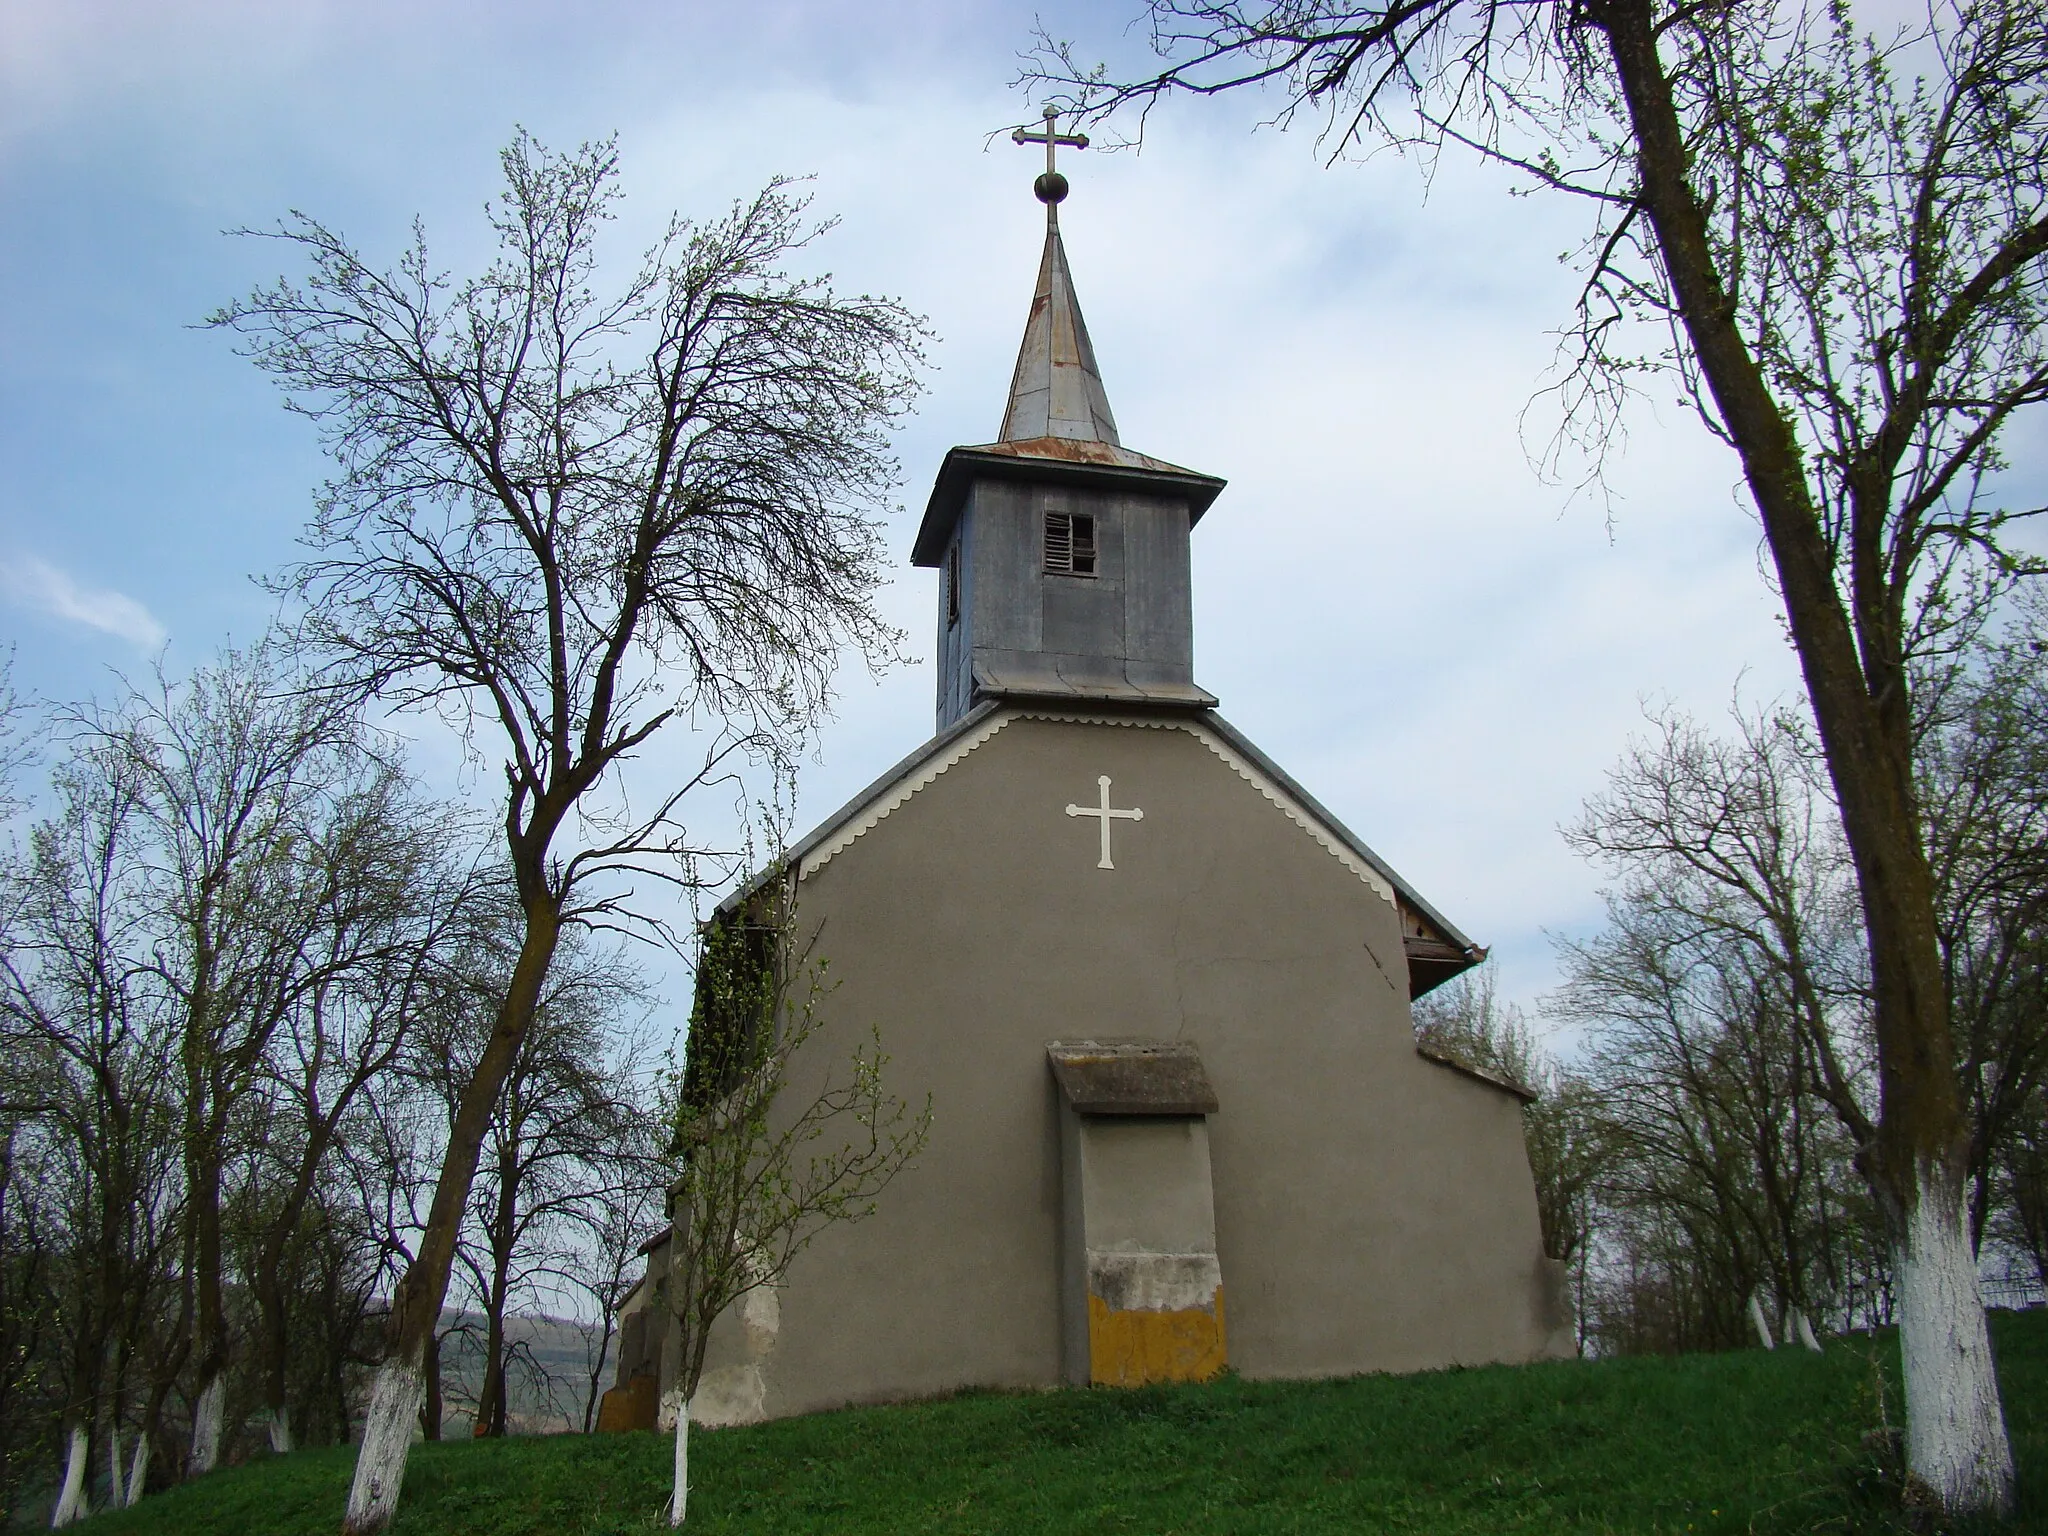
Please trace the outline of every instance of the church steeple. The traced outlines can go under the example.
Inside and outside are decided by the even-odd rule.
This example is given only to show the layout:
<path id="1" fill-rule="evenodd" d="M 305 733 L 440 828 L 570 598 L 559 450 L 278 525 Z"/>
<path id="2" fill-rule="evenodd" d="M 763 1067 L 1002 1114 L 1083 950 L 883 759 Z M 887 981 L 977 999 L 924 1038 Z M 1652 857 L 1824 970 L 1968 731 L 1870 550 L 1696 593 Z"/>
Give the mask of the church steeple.
<path id="1" fill-rule="evenodd" d="M 1200 709 L 1217 701 L 1193 682 L 1189 533 L 1225 482 L 1123 448 L 1074 287 L 1058 223 L 1058 207 L 1069 186 L 1052 161 L 1056 146 L 1087 147 L 1085 135 L 1059 133 L 1049 108 L 1042 134 L 1017 129 L 1014 141 L 1046 144 L 1047 168 L 1033 185 L 1048 214 L 1038 279 L 997 443 L 951 449 L 942 466 L 912 552 L 913 564 L 941 568 L 938 718 L 941 730 L 985 699 L 1003 698 Z"/>

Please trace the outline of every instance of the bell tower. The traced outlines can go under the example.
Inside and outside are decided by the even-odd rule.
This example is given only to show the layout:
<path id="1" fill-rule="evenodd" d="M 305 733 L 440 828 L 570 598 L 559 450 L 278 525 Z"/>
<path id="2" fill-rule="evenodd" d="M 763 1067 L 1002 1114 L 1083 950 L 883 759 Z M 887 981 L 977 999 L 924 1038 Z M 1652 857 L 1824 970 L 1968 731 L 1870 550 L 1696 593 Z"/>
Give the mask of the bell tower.
<path id="1" fill-rule="evenodd" d="M 913 564 L 940 569 L 937 725 L 941 731 L 986 699 L 1000 698 L 1184 709 L 1213 707 L 1217 700 L 1193 682 L 1190 532 L 1225 483 L 1122 447 L 1069 271 L 1056 213 L 1069 185 L 1053 164 L 1056 146 L 1087 147 L 1084 135 L 1060 135 L 1049 107 L 1043 134 L 1016 130 L 1013 140 L 1046 144 L 1047 168 L 1033 186 L 1048 213 L 1042 260 L 998 442 L 950 449 L 939 471 L 912 553 Z"/>

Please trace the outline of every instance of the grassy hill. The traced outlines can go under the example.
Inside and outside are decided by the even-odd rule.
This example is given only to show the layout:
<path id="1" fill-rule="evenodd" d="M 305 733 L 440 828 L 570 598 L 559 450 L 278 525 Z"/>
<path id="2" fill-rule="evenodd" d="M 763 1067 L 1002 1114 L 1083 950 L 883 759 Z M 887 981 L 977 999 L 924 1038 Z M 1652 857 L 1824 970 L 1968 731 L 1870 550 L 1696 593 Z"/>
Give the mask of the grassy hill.
<path id="1" fill-rule="evenodd" d="M 967 1395 L 943 1401 L 844 1411 L 694 1437 L 690 1530 L 705 1533 L 889 1533 L 1216 1533 L 1853 1532 L 1907 1530 L 1879 1427 L 1899 1420 L 1896 1350 L 1890 1340 L 1840 1339 L 1820 1358 L 1801 1351 L 1503 1367 L 1316 1383 L 1223 1382 L 1191 1388 Z M 422 1445 L 411 1462 L 397 1536 L 584 1536 L 660 1529 L 670 1444 L 650 1434 Z M 249 1464 L 90 1522 L 96 1536 L 333 1533 L 339 1525 L 352 1453 L 340 1448 Z M 2023 1481 L 2022 1531 L 2048 1533 L 2048 1312 L 1994 1315 L 1994 1338 Z"/>

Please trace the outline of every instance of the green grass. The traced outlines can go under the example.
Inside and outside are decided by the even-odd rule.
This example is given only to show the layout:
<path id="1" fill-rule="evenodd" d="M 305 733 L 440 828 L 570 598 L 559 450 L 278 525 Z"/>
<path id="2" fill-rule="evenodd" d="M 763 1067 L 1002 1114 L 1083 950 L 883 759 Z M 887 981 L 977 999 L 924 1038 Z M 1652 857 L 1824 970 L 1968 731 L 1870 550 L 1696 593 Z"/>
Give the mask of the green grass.
<path id="1" fill-rule="evenodd" d="M 1503 1367 L 1316 1383 L 1223 1382 L 1189 1388 L 970 1395 L 924 1404 L 849 1410 L 693 1437 L 692 1532 L 709 1533 L 1076 1533 L 1635 1532 L 1903 1531 L 1894 1487 L 1864 1434 L 1900 1410 L 1892 1345 L 1841 1339 L 1819 1358 L 1802 1351 Z M 395 1536 L 584 1536 L 660 1529 L 670 1443 L 650 1434 L 421 1445 L 412 1456 Z M 91 1522 L 99 1536 L 329 1533 L 338 1529 L 352 1457 L 342 1448 L 250 1463 Z M 2023 1483 L 2020 1530 L 2048 1533 L 2048 1313 L 1994 1316 L 1994 1340 Z"/>

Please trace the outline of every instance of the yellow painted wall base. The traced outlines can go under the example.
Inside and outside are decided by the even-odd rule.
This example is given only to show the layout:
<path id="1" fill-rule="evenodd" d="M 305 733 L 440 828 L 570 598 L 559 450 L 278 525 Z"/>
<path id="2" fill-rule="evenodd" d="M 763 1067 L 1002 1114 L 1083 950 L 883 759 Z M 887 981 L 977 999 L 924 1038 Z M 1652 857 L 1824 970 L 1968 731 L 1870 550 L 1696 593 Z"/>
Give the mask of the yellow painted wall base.
<path id="1" fill-rule="evenodd" d="M 1208 1307 L 1169 1311 L 1112 1310 L 1100 1296 L 1088 1295 L 1091 1382 L 1102 1385 L 1135 1386 L 1151 1382 L 1200 1381 L 1218 1374 L 1227 1365 L 1222 1288 L 1217 1288 Z"/>
<path id="2" fill-rule="evenodd" d="M 656 1428 L 657 1384 L 654 1376 L 640 1375 L 605 1392 L 601 1398 L 596 1428 L 600 1432 L 622 1432 Z"/>

